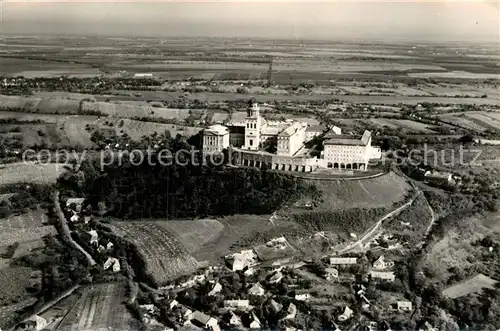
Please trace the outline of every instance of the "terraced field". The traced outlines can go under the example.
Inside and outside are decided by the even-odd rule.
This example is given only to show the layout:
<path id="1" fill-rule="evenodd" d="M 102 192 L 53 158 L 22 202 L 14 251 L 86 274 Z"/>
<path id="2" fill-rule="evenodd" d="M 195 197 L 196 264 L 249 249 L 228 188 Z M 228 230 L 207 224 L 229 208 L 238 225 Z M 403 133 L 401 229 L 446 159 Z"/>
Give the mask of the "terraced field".
<path id="1" fill-rule="evenodd" d="M 138 324 L 127 310 L 123 302 L 126 298 L 125 294 L 126 292 L 123 284 L 113 283 L 109 284 L 101 284 L 93 285 L 79 289 L 74 295 L 78 295 L 79 297 L 75 304 L 61 322 L 57 330 L 71 331 L 104 329 L 109 330 L 132 330 L 138 328 Z"/>
<path id="2" fill-rule="evenodd" d="M 496 113 L 476 112 L 472 112 L 470 113 L 466 113 L 466 116 L 471 119 L 477 122 L 481 125 L 486 127 L 490 127 L 497 130 L 500 130 L 500 113 Z"/>
<path id="3" fill-rule="evenodd" d="M 190 253 L 198 251 L 201 247 L 207 243 L 217 239 L 224 228 L 223 224 L 216 220 L 206 219 L 208 220 L 180 221 L 160 221 L 154 222 L 159 226 L 166 229 L 175 235 L 189 252 Z"/>
<path id="4" fill-rule="evenodd" d="M 113 232 L 124 239 L 129 241 L 134 244 L 143 258 L 146 264 L 146 268 L 145 273 L 151 275 L 158 284 L 164 284 L 180 276 L 192 273 L 197 269 L 197 262 L 188 252 L 181 242 L 169 231 L 165 228 L 158 225 L 154 222 L 139 221 L 137 222 L 113 222 L 110 226 Z"/>

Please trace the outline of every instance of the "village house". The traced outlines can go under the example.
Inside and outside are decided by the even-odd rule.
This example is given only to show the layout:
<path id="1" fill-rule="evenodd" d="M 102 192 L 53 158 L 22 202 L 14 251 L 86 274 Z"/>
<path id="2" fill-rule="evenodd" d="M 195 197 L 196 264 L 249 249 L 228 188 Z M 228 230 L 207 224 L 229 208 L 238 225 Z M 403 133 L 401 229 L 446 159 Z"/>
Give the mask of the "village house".
<path id="1" fill-rule="evenodd" d="M 250 306 L 249 300 L 224 300 L 224 308 L 239 309 L 248 309 Z"/>
<path id="2" fill-rule="evenodd" d="M 306 301 L 311 298 L 311 294 L 307 293 L 302 293 L 304 294 L 296 294 L 295 296 L 295 300 L 300 301 Z"/>
<path id="3" fill-rule="evenodd" d="M 103 266 L 104 270 L 109 270 L 107 269 L 112 268 L 112 271 L 115 272 L 115 273 L 120 271 L 120 263 L 118 259 L 110 257 L 107 260 L 104 264 Z"/>
<path id="4" fill-rule="evenodd" d="M 271 284 L 275 284 L 279 283 L 282 279 L 283 277 L 283 273 L 282 275 L 281 271 L 277 271 L 277 272 L 273 274 L 269 280 L 270 285 Z"/>
<path id="5" fill-rule="evenodd" d="M 243 250 L 243 251 L 226 256 L 226 262 L 230 267 L 232 271 L 237 271 L 242 270 L 248 267 L 255 265 L 258 261 L 257 256 L 253 250 Z"/>
<path id="6" fill-rule="evenodd" d="M 382 270 L 390 268 L 394 266 L 394 262 L 390 261 L 385 261 L 384 256 L 382 255 L 372 264 L 373 268 L 377 270 Z"/>
<path id="7" fill-rule="evenodd" d="M 330 281 L 337 279 L 338 279 L 339 275 L 339 273 L 337 269 L 333 268 L 325 268 L 325 278 Z"/>
<path id="8" fill-rule="evenodd" d="M 275 313 L 277 313 L 281 311 L 283 307 L 283 305 L 277 302 L 273 299 L 269 300 L 269 305 Z"/>
<path id="9" fill-rule="evenodd" d="M 248 294 L 250 295 L 261 296 L 265 294 L 265 289 L 259 284 L 261 283 L 256 283 L 248 290 Z"/>
<path id="10" fill-rule="evenodd" d="M 354 312 L 347 306 L 346 306 L 343 314 L 338 317 L 338 320 L 341 321 L 345 321 L 351 318 Z"/>
<path id="11" fill-rule="evenodd" d="M 412 303 L 409 301 L 397 301 L 396 307 L 399 312 L 408 312 L 412 311 Z"/>
<path id="12" fill-rule="evenodd" d="M 287 320 L 295 319 L 297 312 L 297 307 L 292 303 L 291 302 L 287 310 L 287 315 L 282 319 Z"/>
<path id="13" fill-rule="evenodd" d="M 249 326 L 249 328 L 253 330 L 262 328 L 261 327 L 261 323 L 257 316 L 252 312 L 251 316 L 251 320 Z"/>
<path id="14" fill-rule="evenodd" d="M 16 330 L 29 330 L 40 331 L 44 329 L 48 324 L 48 321 L 44 318 L 40 316 L 36 315 L 19 324 Z"/>
<path id="15" fill-rule="evenodd" d="M 90 244 L 93 245 L 98 245 L 98 234 L 96 230 L 91 230 L 87 232 L 90 236 Z"/>
<path id="16" fill-rule="evenodd" d="M 234 313 L 235 312 L 230 311 L 230 315 L 229 324 L 233 326 L 238 326 L 242 325 L 242 322 L 240 317 Z"/>
<path id="17" fill-rule="evenodd" d="M 357 263 L 357 258 L 353 257 L 331 257 L 330 260 L 330 265 L 352 265 Z"/>
<path id="18" fill-rule="evenodd" d="M 394 272 L 390 271 L 392 272 L 375 271 L 371 270 L 370 273 L 371 278 L 374 279 L 385 280 L 393 282 L 395 280 L 395 276 Z"/>
<path id="19" fill-rule="evenodd" d="M 213 296 L 221 292 L 222 288 L 222 285 L 218 282 L 216 282 L 214 286 L 213 286 L 211 290 L 208 294 L 208 296 Z"/>
<path id="20" fill-rule="evenodd" d="M 74 223 L 78 222 L 80 218 L 77 214 L 73 214 L 70 218 L 70 220 L 73 224 Z"/>
<path id="21" fill-rule="evenodd" d="M 448 172 L 426 171 L 423 178 L 426 183 L 436 186 L 444 186 L 453 184 L 453 181 L 452 174 Z"/>

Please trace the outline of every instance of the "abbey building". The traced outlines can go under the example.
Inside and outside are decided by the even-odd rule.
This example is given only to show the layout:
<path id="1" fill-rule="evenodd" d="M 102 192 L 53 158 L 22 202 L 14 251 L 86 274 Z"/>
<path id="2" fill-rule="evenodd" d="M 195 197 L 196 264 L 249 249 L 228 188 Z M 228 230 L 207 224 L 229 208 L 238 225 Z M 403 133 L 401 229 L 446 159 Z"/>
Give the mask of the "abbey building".
<path id="1" fill-rule="evenodd" d="M 371 135 L 370 131 L 365 131 L 362 137 L 342 135 L 340 128 L 336 127 L 328 129 L 318 126 L 309 126 L 303 122 L 293 120 L 279 121 L 265 120 L 260 113 L 260 107 L 254 103 L 247 111 L 247 115 L 244 121 L 226 123 L 226 125 L 214 125 L 205 130 L 203 134 L 203 150 L 205 154 L 219 153 L 228 148 L 241 154 L 240 165 L 262 167 L 272 169 L 294 171 L 313 171 L 319 168 L 366 170 L 371 159 L 376 159 L 381 157 L 380 149 L 371 146 Z M 317 143 L 322 144 L 323 150 L 319 155 L 313 155 L 311 149 L 318 148 Z"/>

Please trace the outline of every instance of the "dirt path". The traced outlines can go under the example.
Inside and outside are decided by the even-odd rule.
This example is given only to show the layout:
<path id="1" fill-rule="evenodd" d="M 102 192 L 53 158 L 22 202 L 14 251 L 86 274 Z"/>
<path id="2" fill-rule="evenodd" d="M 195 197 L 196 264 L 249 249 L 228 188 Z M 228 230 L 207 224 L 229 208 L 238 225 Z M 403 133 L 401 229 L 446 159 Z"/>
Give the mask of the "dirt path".
<path id="1" fill-rule="evenodd" d="M 429 225 L 426 230 L 424 237 L 425 238 L 427 237 L 435 223 L 435 215 L 434 211 L 428 201 L 426 197 L 425 199 L 426 203 L 431 214 L 431 221 Z"/>
<path id="2" fill-rule="evenodd" d="M 62 231 L 61 235 L 70 243 L 73 247 L 82 252 L 91 266 L 95 265 L 96 263 L 92 256 L 87 252 L 77 243 L 72 239 L 70 230 L 68 226 L 67 221 L 61 208 L 59 198 L 59 191 L 55 191 L 53 195 L 53 200 L 60 223 Z"/>

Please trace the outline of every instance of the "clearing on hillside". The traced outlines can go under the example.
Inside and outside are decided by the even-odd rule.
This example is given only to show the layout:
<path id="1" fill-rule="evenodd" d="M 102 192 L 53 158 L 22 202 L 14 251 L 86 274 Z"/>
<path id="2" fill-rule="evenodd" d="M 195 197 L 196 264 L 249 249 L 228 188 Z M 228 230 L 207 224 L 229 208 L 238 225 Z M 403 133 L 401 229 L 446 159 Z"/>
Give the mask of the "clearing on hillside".
<path id="1" fill-rule="evenodd" d="M 164 284 L 180 276 L 186 275 L 195 271 L 198 265 L 196 260 L 189 254 L 181 242 L 170 232 L 165 228 L 158 225 L 155 222 L 141 221 L 135 222 L 112 222 L 109 226 L 115 234 L 135 245 L 144 260 L 146 267 L 145 274 L 151 275 L 157 284 Z"/>
<path id="2" fill-rule="evenodd" d="M 403 178 L 392 172 L 375 178 L 368 179 L 352 180 L 324 181 L 320 180 L 308 180 L 309 184 L 316 185 L 323 193 L 322 199 L 325 201 L 315 208 L 316 211 L 338 209 L 365 208 L 376 208 L 380 207 L 391 208 L 395 203 L 403 201 L 411 189 L 411 185 Z M 309 200 L 307 197 L 297 203 L 305 203 Z"/>
<path id="3" fill-rule="evenodd" d="M 6 185 L 20 183 L 35 183 L 44 184 L 55 183 L 59 177 L 65 170 L 63 164 L 58 164 L 54 163 L 46 164 L 24 163 L 21 164 L 17 163 L 15 164 L 8 164 L 0 168 L 0 185 Z"/>
<path id="4" fill-rule="evenodd" d="M 79 289 L 71 296 L 78 296 L 76 303 L 72 306 L 67 314 L 65 314 L 57 329 L 67 331 L 90 330 L 137 330 L 139 325 L 127 310 L 123 303 L 126 298 L 126 292 L 124 284 L 111 283 L 109 284 L 96 284 Z M 54 312 L 49 311 L 43 314 L 48 315 Z"/>
<path id="5" fill-rule="evenodd" d="M 474 277 L 454 285 L 447 288 L 443 291 L 443 295 L 449 298 L 453 299 L 475 293 L 481 293 L 484 288 L 488 288 L 491 289 L 495 287 L 496 281 L 482 274 L 478 274 L 478 275 Z"/>
<path id="6" fill-rule="evenodd" d="M 178 237 L 178 238 L 190 254 L 197 251 L 205 244 L 217 239 L 223 230 L 225 226 L 217 220 L 207 219 L 205 220 L 181 221 L 156 221 L 155 223 L 159 226 L 166 229 Z"/>

